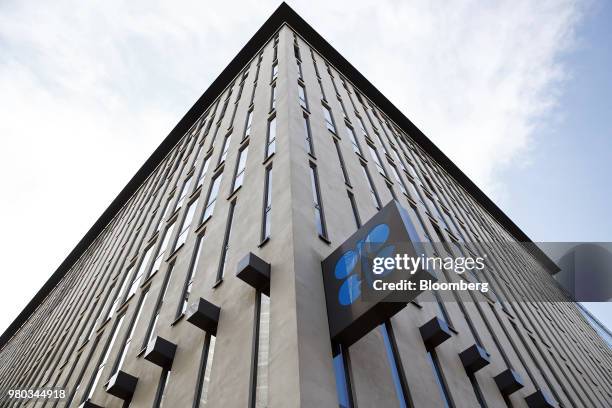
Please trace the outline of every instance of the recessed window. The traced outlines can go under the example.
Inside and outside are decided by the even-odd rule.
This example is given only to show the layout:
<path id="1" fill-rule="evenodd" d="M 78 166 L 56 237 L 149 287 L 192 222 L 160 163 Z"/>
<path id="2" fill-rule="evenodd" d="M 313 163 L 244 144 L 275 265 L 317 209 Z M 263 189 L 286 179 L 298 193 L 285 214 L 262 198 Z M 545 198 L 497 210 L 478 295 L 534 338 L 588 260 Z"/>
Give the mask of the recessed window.
<path id="1" fill-rule="evenodd" d="M 218 161 L 218 165 L 219 165 L 225 161 L 229 148 L 231 140 L 231 133 L 229 133 L 224 139 L 222 146 L 222 148 Z"/>
<path id="2" fill-rule="evenodd" d="M 197 198 L 189 205 L 178 236 L 177 241 L 174 246 L 175 249 L 178 248 L 184 244 L 186 240 L 194 217 L 198 202 Z"/>
<path id="3" fill-rule="evenodd" d="M 181 192 L 177 203 L 176 208 L 180 208 L 181 207 L 186 196 L 189 194 L 192 181 L 192 176 L 189 176 L 185 181 L 181 189 Z"/>
<path id="4" fill-rule="evenodd" d="M 211 217 L 214 211 L 214 209 L 218 195 L 221 181 L 222 177 L 222 172 L 221 174 L 216 175 L 212 183 L 211 188 L 209 192 L 205 210 L 203 216 L 203 221 L 204 221 Z"/>
<path id="5" fill-rule="evenodd" d="M 361 164 L 364 177 L 368 185 L 369 190 L 374 204 L 377 210 L 380 210 L 381 206 L 381 203 L 377 192 L 372 181 L 368 170 L 366 164 L 362 162 Z"/>
<path id="6" fill-rule="evenodd" d="M 305 88 L 303 84 L 299 83 L 298 84 L 298 94 L 300 106 L 305 109 L 308 110 L 308 106 L 307 101 Z"/>
<path id="7" fill-rule="evenodd" d="M 115 364 L 113 368 L 113 372 L 109 377 L 109 378 L 115 375 L 122 367 L 126 357 L 130 348 L 131 343 L 133 339 L 135 330 L 140 319 L 144 306 L 149 295 L 149 291 L 145 291 L 141 296 L 135 315 L 132 320 L 130 324 L 130 328 L 120 353 L 116 360 Z"/>
<path id="8" fill-rule="evenodd" d="M 226 225 L 225 235 L 221 252 L 221 256 L 217 273 L 217 282 L 220 282 L 224 275 L 225 269 L 226 269 L 227 257 L 230 246 L 229 246 L 231 234 L 235 208 L 236 204 L 236 199 L 230 203 Z"/>
<path id="9" fill-rule="evenodd" d="M 355 135 L 353 128 L 349 126 L 346 127 L 347 130 L 347 134 L 351 142 L 353 151 L 358 154 L 362 155 L 361 147 L 360 146 Z"/>
<path id="10" fill-rule="evenodd" d="M 275 151 L 276 133 L 276 116 L 273 116 L 268 122 L 267 136 L 266 147 L 266 158 L 270 157 Z"/>
<path id="11" fill-rule="evenodd" d="M 240 150 L 236 167 L 233 186 L 232 191 L 236 191 L 240 187 L 241 187 L 243 183 L 246 166 L 246 162 L 248 153 L 248 144 L 242 149 Z"/>
<path id="12" fill-rule="evenodd" d="M 270 111 L 273 111 L 276 107 L 276 82 L 274 82 L 271 86 L 271 94 L 270 107 Z"/>
<path id="13" fill-rule="evenodd" d="M 210 154 L 205 160 L 202 167 L 200 171 L 200 175 L 198 179 L 198 186 L 202 186 L 203 184 L 204 179 L 207 173 L 210 162 Z"/>
<path id="14" fill-rule="evenodd" d="M 271 215 L 272 193 L 272 166 L 268 166 L 266 169 L 265 178 L 264 193 L 263 216 L 262 226 L 261 241 L 263 242 L 270 237 L 271 231 Z"/>
<path id="15" fill-rule="evenodd" d="M 309 117 L 307 113 L 303 112 L 303 123 L 305 142 L 306 152 L 313 156 L 314 156 L 314 145 L 311 133 Z"/>
<path id="16" fill-rule="evenodd" d="M 315 220 L 317 232 L 323 238 L 327 239 L 327 232 L 326 228 L 323 208 L 321 198 L 318 175 L 316 167 L 312 162 L 310 165 L 310 171 L 311 185 L 313 197 L 313 205 L 315 213 Z"/>
<path id="17" fill-rule="evenodd" d="M 203 236 L 199 236 L 197 240 L 195 248 L 196 248 L 191 260 L 187 277 L 184 287 L 176 317 L 178 317 L 186 311 L 188 304 L 189 297 L 192 289 L 195 276 L 200 257 L 203 249 Z"/>
<path id="18" fill-rule="evenodd" d="M 272 76 L 271 80 L 274 81 L 278 76 L 278 63 L 275 62 L 272 67 Z M 276 50 L 276 47 L 275 48 Z"/>
<path id="19" fill-rule="evenodd" d="M 250 136 L 251 132 L 252 121 L 253 117 L 253 111 L 252 109 L 248 111 L 247 115 L 245 129 L 243 138 L 244 137 L 245 138 L 249 136 Z"/>
<path id="20" fill-rule="evenodd" d="M 384 169 L 380 160 L 380 158 L 376 149 L 372 146 L 368 144 L 368 148 L 370 152 L 372 158 L 375 164 L 377 171 L 382 175 L 386 177 L 386 173 Z"/>
<path id="21" fill-rule="evenodd" d="M 327 129 L 334 133 L 335 134 L 336 133 L 336 129 L 330 108 L 324 104 L 322 105 L 323 109 L 324 117 Z"/>
<path id="22" fill-rule="evenodd" d="M 341 151 L 341 149 L 339 143 L 336 139 L 337 138 L 333 138 L 334 145 L 336 150 L 339 162 L 343 176 L 345 183 L 346 184 L 350 186 L 350 181 L 348 175 L 343 158 Z"/>

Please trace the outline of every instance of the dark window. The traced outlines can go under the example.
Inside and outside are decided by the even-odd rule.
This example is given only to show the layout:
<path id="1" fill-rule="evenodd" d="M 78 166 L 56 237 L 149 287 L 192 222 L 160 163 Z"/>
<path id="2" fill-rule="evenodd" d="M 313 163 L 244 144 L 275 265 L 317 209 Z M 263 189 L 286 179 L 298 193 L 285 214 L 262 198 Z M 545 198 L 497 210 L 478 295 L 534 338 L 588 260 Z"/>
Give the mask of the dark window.
<path id="1" fill-rule="evenodd" d="M 223 245 L 221 251 L 221 256 L 217 273 L 217 282 L 221 281 L 224 275 L 225 267 L 226 269 L 227 256 L 229 249 L 229 245 L 232 227 L 234 212 L 236 204 L 236 200 L 233 200 L 230 204 L 227 221 Z"/>
<path id="2" fill-rule="evenodd" d="M 454 406 L 450 397 L 442 372 L 437 356 L 434 350 L 432 350 L 427 352 L 427 358 L 432 368 L 439 390 L 441 398 L 444 404 L 444 408 L 453 408 Z"/>
<path id="3" fill-rule="evenodd" d="M 153 406 L 155 408 L 162 408 L 164 403 L 168 384 L 170 377 L 171 371 L 167 369 L 163 369 L 160 378 L 158 388 L 156 394 L 155 400 Z"/>
<path id="4" fill-rule="evenodd" d="M 149 294 L 149 291 L 144 291 L 141 297 L 134 316 L 130 324 L 130 328 L 127 336 L 124 341 L 123 346 L 120 353 L 115 362 L 113 369 L 113 373 L 108 377 L 110 378 L 120 370 L 124 362 L 128 352 L 130 348 L 131 343 L 133 339 L 135 330 L 139 321 L 145 304 Z"/>
<path id="5" fill-rule="evenodd" d="M 268 122 L 267 138 L 266 145 L 266 158 L 270 157 L 275 151 L 276 131 L 276 116 L 273 116 Z"/>
<path id="6" fill-rule="evenodd" d="M 308 114 L 304 112 L 303 115 L 303 124 L 304 128 L 305 144 L 307 153 L 314 156 L 314 145 L 313 141 L 310 127 L 310 123 Z"/>
<path id="7" fill-rule="evenodd" d="M 276 82 L 273 82 L 271 86 L 271 94 L 270 107 L 270 111 L 273 111 L 276 107 Z"/>
<path id="8" fill-rule="evenodd" d="M 272 193 L 272 166 L 267 166 L 265 175 L 264 196 L 263 215 L 261 241 L 262 242 L 269 238 L 271 233 L 271 215 Z"/>
<path id="9" fill-rule="evenodd" d="M 213 336 L 207 333 L 205 337 L 204 344 L 201 355 L 194 401 L 193 408 L 205 407 L 207 404 L 208 389 L 210 384 L 210 379 L 212 364 L 214 353 L 214 348 L 216 340 L 215 336 Z"/>
<path id="10" fill-rule="evenodd" d="M 333 140 L 338 157 L 339 162 L 343 176 L 345 183 L 350 186 L 350 181 L 348 175 L 343 158 L 339 144 L 335 137 Z"/>
<path id="11" fill-rule="evenodd" d="M 347 192 L 351 206 L 354 218 L 357 228 L 361 228 L 361 222 L 356 203 L 354 195 L 349 191 L 347 191 Z"/>
<path id="12" fill-rule="evenodd" d="M 316 166 L 311 162 L 310 167 L 311 186 L 313 195 L 313 204 L 315 212 L 315 218 L 317 231 L 320 237 L 327 239 L 327 233 L 326 228 L 323 208 L 322 204 L 318 176 Z"/>
<path id="13" fill-rule="evenodd" d="M 99 360 L 98 367 L 87 388 L 85 392 L 84 391 L 84 396 L 81 402 L 88 401 L 92 396 L 101 377 L 103 371 L 108 361 L 109 356 L 112 348 L 123 323 L 125 315 L 122 315 L 119 319 L 114 326 L 110 335 L 109 339 L 106 344 L 101 359 Z"/>
<path id="14" fill-rule="evenodd" d="M 381 206 L 381 203 L 377 192 L 372 181 L 368 170 L 366 164 L 362 162 L 361 164 L 364 177 L 368 185 L 369 190 L 374 204 L 376 208 L 376 209 L 380 210 Z"/>
<path id="15" fill-rule="evenodd" d="M 181 315 L 186 311 L 188 304 L 189 297 L 191 292 L 200 257 L 203 249 L 203 236 L 199 236 L 197 240 L 194 253 L 192 257 L 186 281 L 184 286 L 178 311 L 176 316 L 177 318 Z"/>

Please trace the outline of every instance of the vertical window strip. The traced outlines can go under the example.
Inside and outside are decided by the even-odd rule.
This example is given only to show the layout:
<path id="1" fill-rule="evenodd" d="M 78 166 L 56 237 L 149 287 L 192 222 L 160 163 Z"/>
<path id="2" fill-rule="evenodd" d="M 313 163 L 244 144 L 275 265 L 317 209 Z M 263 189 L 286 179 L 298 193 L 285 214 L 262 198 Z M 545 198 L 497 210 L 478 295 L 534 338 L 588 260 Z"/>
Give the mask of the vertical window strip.
<path id="1" fill-rule="evenodd" d="M 270 301 L 269 297 L 257 290 L 255 300 L 252 353 L 250 381 L 249 402 L 248 404 L 250 408 L 264 408 L 268 406 L 269 348 Z"/>
<path id="2" fill-rule="evenodd" d="M 197 207 L 198 203 L 198 199 L 194 199 L 189 205 L 184 218 L 182 222 L 181 228 L 179 230 L 179 234 L 173 250 L 174 251 L 182 246 L 186 241 Z"/>
<path id="3" fill-rule="evenodd" d="M 432 368 L 433 373 L 437 384 L 439 389 L 440 395 L 445 408 L 455 408 L 453 403 L 445 381 L 435 350 L 427 351 L 427 358 Z"/>
<path id="4" fill-rule="evenodd" d="M 246 163 L 248 152 L 248 144 L 242 148 L 239 152 L 238 158 L 234 175 L 234 180 L 232 188 L 232 192 L 236 191 L 240 187 L 242 186 L 244 178 Z"/>
<path id="5" fill-rule="evenodd" d="M 275 82 L 271 84 L 271 93 L 270 108 L 270 112 L 274 111 L 276 107 L 276 82 Z"/>
<path id="6" fill-rule="evenodd" d="M 356 202 L 353 193 L 347 190 L 347 193 L 351 207 L 355 222 L 358 229 L 362 226 Z"/>
<path id="7" fill-rule="evenodd" d="M 153 406 L 155 408 L 162 408 L 165 400 L 166 394 L 171 372 L 169 369 L 163 369 L 162 373 L 161 373 L 158 387 L 156 393 L 155 400 Z"/>
<path id="8" fill-rule="evenodd" d="M 189 297 L 191 292 L 200 257 L 203 249 L 203 236 L 199 235 L 197 239 L 194 252 L 189 266 L 189 270 L 187 276 L 182 292 L 181 297 L 176 315 L 176 319 L 177 318 L 184 314 L 187 308 L 188 304 Z"/>
<path id="9" fill-rule="evenodd" d="M 313 197 L 313 204 L 315 212 L 315 218 L 317 231 L 319 236 L 327 240 L 327 233 L 322 202 L 321 198 L 319 182 L 316 166 L 314 163 L 310 163 L 310 171 L 311 185 Z"/>
<path id="10" fill-rule="evenodd" d="M 324 102 L 322 106 L 326 126 L 328 130 L 335 134 L 337 133 L 336 130 L 335 123 L 332 115 L 331 110 Z"/>
<path id="11" fill-rule="evenodd" d="M 164 260 L 166 253 L 166 251 L 170 243 L 171 238 L 172 238 L 176 221 L 172 221 L 168 226 L 163 237 L 162 243 L 158 249 L 157 256 L 149 273 L 147 277 L 152 275 L 156 273 L 160 268 Z"/>
<path id="12" fill-rule="evenodd" d="M 351 408 L 355 407 L 352 386 L 350 364 L 350 360 L 348 350 L 339 345 L 334 345 L 337 350 L 337 354 L 333 359 L 333 363 L 336 382 L 336 386 L 339 408 Z"/>
<path id="13" fill-rule="evenodd" d="M 251 132 L 252 123 L 253 117 L 253 109 L 250 109 L 247 114 L 247 116 L 245 124 L 245 129 L 243 137 L 243 139 L 245 139 L 250 136 Z"/>
<path id="14" fill-rule="evenodd" d="M 306 112 L 303 112 L 303 121 L 305 140 L 305 145 L 307 153 L 314 157 L 314 145 L 311 132 L 309 116 Z"/>
<path id="15" fill-rule="evenodd" d="M 161 286 L 159 295 L 145 335 L 142 347 L 143 351 L 147 347 L 149 343 L 155 336 L 160 313 L 167 291 L 174 267 L 174 262 L 169 267 Z"/>
<path id="16" fill-rule="evenodd" d="M 97 385 L 101 377 L 103 371 L 107 364 L 110 353 L 115 342 L 118 334 L 124 321 L 125 315 L 122 315 L 118 320 L 114 326 L 109 337 L 109 339 L 105 346 L 101 359 L 99 360 L 98 367 L 95 373 L 92 377 L 81 401 L 82 402 L 89 401 L 95 391 Z"/>
<path id="17" fill-rule="evenodd" d="M 219 284 L 222 280 L 224 275 L 225 270 L 227 261 L 227 256 L 229 249 L 230 245 L 229 245 L 231 234 L 233 220 L 236 203 L 236 198 L 230 204 L 226 226 L 223 244 L 221 251 L 221 255 L 217 273 L 215 286 Z"/>
<path id="18" fill-rule="evenodd" d="M 347 125 L 346 127 L 347 131 L 347 135 L 349 136 L 349 140 L 351 141 L 352 147 L 354 152 L 362 156 L 363 156 L 360 145 L 355 135 L 353 128 Z"/>
<path id="19" fill-rule="evenodd" d="M 275 153 L 276 135 L 276 117 L 274 114 L 268 121 L 267 137 L 266 144 L 266 152 L 265 157 L 266 159 Z"/>
<path id="20" fill-rule="evenodd" d="M 181 190 L 178 201 L 176 205 L 176 208 L 180 208 L 186 196 L 189 194 L 192 180 L 192 176 L 189 176 L 185 181 L 181 189 Z"/>
<path id="21" fill-rule="evenodd" d="M 217 165 L 218 166 L 225 161 L 229 148 L 231 142 L 232 132 L 228 133 L 224 139 L 222 146 L 221 153 L 220 153 Z"/>
<path id="22" fill-rule="evenodd" d="M 264 195 L 263 214 L 262 219 L 261 242 L 263 242 L 270 238 L 271 232 L 271 216 L 272 194 L 272 164 L 266 167 L 265 175 L 264 190 Z"/>
<path id="23" fill-rule="evenodd" d="M 375 188 L 365 163 L 361 162 L 362 172 L 363 170 L 364 177 L 368 185 L 373 202 L 377 210 L 381 210 L 381 203 L 377 192 Z"/>
<path id="24" fill-rule="evenodd" d="M 300 105 L 303 109 L 308 110 L 308 104 L 307 100 L 305 87 L 302 83 L 298 82 L 298 96 Z"/>
<path id="25" fill-rule="evenodd" d="M 337 154 L 342 173 L 344 181 L 347 186 L 351 186 L 350 181 L 348 174 L 342 154 L 340 146 L 337 139 L 334 136 L 333 140 L 334 144 Z"/>
<path id="26" fill-rule="evenodd" d="M 392 375 L 397 396 L 401 408 L 409 408 L 413 406 L 410 395 L 402 363 L 399 354 L 392 326 L 390 321 L 385 321 L 380 327 L 384 342 L 388 360 L 392 371 Z"/>
<path id="27" fill-rule="evenodd" d="M 209 219 L 213 215 L 214 209 L 218 195 L 221 181 L 222 177 L 222 173 L 219 173 L 214 177 L 209 191 L 206 205 L 202 220 L 203 222 Z"/>
<path id="28" fill-rule="evenodd" d="M 146 270 L 148 266 L 155 244 L 149 246 L 146 251 L 142 259 L 138 269 L 134 275 L 131 279 L 130 286 L 129 290 L 125 296 L 123 302 L 124 302 L 135 293 L 143 276 L 146 274 Z"/>
<path id="29" fill-rule="evenodd" d="M 112 317 L 118 306 L 121 299 L 121 295 L 124 291 L 129 281 L 128 278 L 131 272 L 132 266 L 131 264 L 121 278 L 122 282 L 120 287 L 118 291 L 115 295 L 115 298 L 111 308 L 110 308 L 106 318 L 108 319 Z"/>
<path id="30" fill-rule="evenodd" d="M 208 391 L 210 383 L 210 378 L 214 353 L 214 349 L 216 338 L 210 334 L 208 332 L 205 337 L 204 343 L 202 351 L 198 373 L 197 383 L 195 392 L 193 405 L 192 408 L 199 408 L 207 406 L 208 398 Z"/>
<path id="31" fill-rule="evenodd" d="M 124 340 L 122 349 L 119 355 L 116 360 L 113 368 L 112 373 L 109 378 L 115 375 L 122 367 L 131 345 L 134 335 L 135 330 L 139 321 L 145 304 L 149 294 L 146 290 L 141 297 L 134 316 L 132 319 L 128 333 L 128 334 Z"/>

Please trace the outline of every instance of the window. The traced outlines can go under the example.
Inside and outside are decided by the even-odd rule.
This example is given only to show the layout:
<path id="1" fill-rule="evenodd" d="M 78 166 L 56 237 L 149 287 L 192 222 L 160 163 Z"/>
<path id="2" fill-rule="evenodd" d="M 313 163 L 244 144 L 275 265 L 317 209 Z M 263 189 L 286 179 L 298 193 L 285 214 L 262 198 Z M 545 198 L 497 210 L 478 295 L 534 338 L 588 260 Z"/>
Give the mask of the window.
<path id="1" fill-rule="evenodd" d="M 126 271 L 123 275 L 121 279 L 123 280 L 118 292 L 115 294 L 115 298 L 112 306 L 109 310 L 108 314 L 106 318 L 107 319 L 111 318 L 113 314 L 116 310 L 119 305 L 119 301 L 121 300 L 121 295 L 124 291 L 127 286 L 129 280 L 127 279 L 131 272 L 132 266 L 132 264 Z"/>
<path id="2" fill-rule="evenodd" d="M 271 86 L 271 96 L 270 107 L 270 111 L 273 111 L 276 107 L 276 82 L 273 82 Z"/>
<path id="3" fill-rule="evenodd" d="M 203 247 L 203 236 L 198 236 L 196 244 L 196 249 L 192 257 L 186 281 L 184 286 L 180 304 L 177 314 L 177 318 L 181 315 L 185 313 L 188 305 L 188 301 L 192 288 L 197 268 Z"/>
<path id="4" fill-rule="evenodd" d="M 454 406 L 451 399 L 444 379 L 442 373 L 437 356 L 434 350 L 432 350 L 427 352 L 427 358 L 432 368 L 439 390 L 445 408 L 453 408 Z"/>
<path id="5" fill-rule="evenodd" d="M 205 211 L 203 215 L 203 221 L 205 221 L 212 216 L 217 198 L 219 191 L 222 173 L 216 175 L 213 181 L 209 192 L 207 201 Z"/>
<path id="6" fill-rule="evenodd" d="M 350 362 L 348 353 L 348 349 L 344 349 L 340 346 L 336 346 L 340 348 L 337 355 L 333 359 L 333 363 L 336 380 L 336 386 L 339 408 L 352 408 L 355 406 L 353 399 L 351 385 L 350 366 Z"/>
<path id="7" fill-rule="evenodd" d="M 238 161 L 236 167 L 235 171 L 233 187 L 232 188 L 232 192 L 236 191 L 238 188 L 242 186 L 243 182 L 246 165 L 246 163 L 248 152 L 248 144 L 244 148 L 239 151 Z"/>
<path id="8" fill-rule="evenodd" d="M 158 250 L 158 254 L 155 260 L 150 273 L 149 276 L 155 274 L 159 270 L 168 246 L 170 240 L 173 234 L 175 222 L 173 221 L 167 228 L 161 245 Z"/>
<path id="9" fill-rule="evenodd" d="M 225 161 L 229 148 L 231 140 L 231 133 L 229 133 L 224 139 L 221 152 L 218 161 L 218 165 L 219 165 Z"/>
<path id="10" fill-rule="evenodd" d="M 155 337 L 157 325 L 162 306 L 166 295 L 169 282 L 173 272 L 174 264 L 172 263 L 169 268 L 165 276 L 164 280 L 160 289 L 160 293 L 147 330 L 142 347 L 144 350 L 154 337 Z"/>
<path id="11" fill-rule="evenodd" d="M 268 122 L 267 136 L 266 147 L 266 158 L 270 157 L 275 151 L 276 129 L 276 116 L 273 116 Z"/>
<path id="12" fill-rule="evenodd" d="M 274 81 L 278 76 L 278 64 L 279 63 L 275 62 L 272 67 L 272 76 L 271 81 Z M 275 49 L 276 51 L 276 46 Z"/>
<path id="13" fill-rule="evenodd" d="M 398 153 L 395 149 L 392 149 L 393 155 L 396 161 L 399 165 L 402 170 L 405 171 L 406 171 L 406 169 Z"/>
<path id="14" fill-rule="evenodd" d="M 247 116 L 244 134 L 243 138 L 245 138 L 249 137 L 251 133 L 251 129 L 253 116 L 253 111 L 252 109 L 248 111 Z"/>
<path id="15" fill-rule="evenodd" d="M 361 149 L 354 132 L 353 128 L 349 126 L 346 127 L 347 131 L 347 134 L 351 142 L 352 146 L 354 152 L 360 155 L 362 155 L 362 153 Z"/>
<path id="16" fill-rule="evenodd" d="M 236 204 L 236 200 L 233 200 L 230 204 L 226 226 L 224 240 L 221 252 L 221 256 L 217 273 L 217 284 L 222 280 L 226 266 L 227 256 L 229 249 L 229 245 L 232 227 L 234 212 Z"/>
<path id="17" fill-rule="evenodd" d="M 312 137 L 311 132 L 309 118 L 308 114 L 305 112 L 303 112 L 303 121 L 305 140 L 305 144 L 306 150 L 310 155 L 314 156 L 314 146 Z"/>
<path id="18" fill-rule="evenodd" d="M 298 76 L 301 80 L 303 77 L 302 67 L 301 65 L 300 60 L 296 61 L 298 72 Z"/>
<path id="19" fill-rule="evenodd" d="M 327 234 L 322 203 L 320 193 L 319 182 L 316 167 L 312 162 L 310 165 L 310 170 L 311 184 L 313 196 L 313 204 L 315 212 L 315 218 L 317 231 L 319 235 L 325 239 L 327 239 Z"/>
<path id="20" fill-rule="evenodd" d="M 350 186 L 350 181 L 348 175 L 343 158 L 339 144 L 335 137 L 333 140 L 338 157 L 341 169 L 345 183 L 349 186 Z"/>
<path id="21" fill-rule="evenodd" d="M 391 368 L 394 383 L 397 397 L 400 407 L 403 408 L 410 406 L 407 386 L 402 366 L 390 321 L 388 321 L 380 326 L 381 333 L 382 333 L 388 360 Z"/>
<path id="22" fill-rule="evenodd" d="M 198 187 L 203 185 L 203 182 L 205 177 L 207 173 L 208 168 L 210 163 L 210 155 L 207 157 L 206 157 L 203 165 L 200 171 L 200 175 L 198 181 Z"/>
<path id="23" fill-rule="evenodd" d="M 380 200 L 372 181 L 366 165 L 365 163 L 361 162 L 362 169 L 364 176 L 365 179 L 368 185 L 373 202 L 376 208 L 376 209 L 380 210 L 381 206 Z"/>
<path id="24" fill-rule="evenodd" d="M 270 216 L 271 211 L 272 191 L 272 173 L 271 175 L 272 166 L 267 166 L 265 176 L 264 194 L 263 217 L 261 239 L 262 243 L 269 238 L 271 233 L 271 220 Z"/>
<path id="25" fill-rule="evenodd" d="M 147 249 L 138 269 L 136 273 L 132 279 L 129 290 L 125 298 L 126 300 L 133 295 L 136 291 L 144 274 L 147 267 L 152 254 L 153 249 L 153 245 Z"/>
<path id="26" fill-rule="evenodd" d="M 268 389 L 269 367 L 269 337 L 270 315 L 270 301 L 269 297 L 258 291 L 256 296 L 255 319 L 255 342 L 253 350 L 254 352 L 252 364 L 252 375 L 255 380 L 255 388 L 251 390 L 251 394 L 250 399 L 255 403 L 250 405 L 259 408 L 263 408 L 268 406 Z"/>
<path id="27" fill-rule="evenodd" d="M 328 130 L 329 130 L 335 134 L 336 133 L 336 129 L 330 108 L 324 104 L 323 105 L 323 110 L 326 126 Z"/>
<path id="28" fill-rule="evenodd" d="M 102 357 L 99 362 L 98 367 L 94 376 L 90 382 L 87 389 L 84 393 L 84 397 L 81 402 L 88 401 L 92 397 L 104 369 L 108 360 L 110 353 L 121 327 L 124 320 L 125 315 L 122 315 L 114 326 L 107 343 Z"/>
<path id="29" fill-rule="evenodd" d="M 381 162 L 377 151 L 375 148 L 368 144 L 368 148 L 370 152 L 372 158 L 379 173 L 385 177 L 386 177 L 386 173 L 383 167 Z"/>
<path id="30" fill-rule="evenodd" d="M 403 194 L 408 195 L 406 188 L 402 179 L 401 179 L 397 170 L 394 166 L 391 165 L 391 171 L 399 186 Z"/>
<path id="31" fill-rule="evenodd" d="M 134 332 L 139 321 L 143 309 L 149 294 L 147 290 L 142 295 L 136 311 L 134 316 L 132 320 L 128 335 L 124 341 L 123 347 L 116 361 L 113 369 L 113 373 L 109 377 L 109 378 L 115 375 L 121 368 L 124 362 L 130 347 L 131 343 L 133 339 Z"/>
<path id="32" fill-rule="evenodd" d="M 368 136 L 368 134 L 365 128 L 364 122 L 360 116 L 357 116 L 358 122 L 360 129 L 365 136 Z"/>
<path id="33" fill-rule="evenodd" d="M 181 207 L 186 196 L 188 195 L 190 188 L 192 180 L 192 176 L 189 176 L 185 181 L 181 190 L 178 201 L 176 207 L 176 208 L 180 208 Z"/>
<path id="34" fill-rule="evenodd" d="M 198 202 L 197 199 L 190 203 L 188 208 L 184 219 L 182 223 L 177 241 L 174 246 L 174 249 L 180 248 L 185 242 L 187 238 L 190 227 L 194 217 Z"/>
<path id="35" fill-rule="evenodd" d="M 196 408 L 207 406 L 208 389 L 210 384 L 210 379 L 213 356 L 214 356 L 214 348 L 216 340 L 215 336 L 208 334 L 206 334 L 203 348 L 201 356 L 196 389 L 193 407 Z"/>
<path id="36" fill-rule="evenodd" d="M 308 106 L 307 101 L 305 88 L 303 84 L 299 83 L 298 84 L 298 93 L 299 101 L 300 105 L 303 109 L 308 110 Z"/>
<path id="37" fill-rule="evenodd" d="M 162 408 L 165 400 L 166 393 L 167 387 L 170 377 L 171 371 L 167 369 L 163 369 L 161 374 L 159 383 L 153 407 L 156 408 Z"/>
<path id="38" fill-rule="evenodd" d="M 356 203 L 354 195 L 349 191 L 347 191 L 347 192 L 351 206 L 355 222 L 358 229 L 361 227 L 361 222 Z"/>

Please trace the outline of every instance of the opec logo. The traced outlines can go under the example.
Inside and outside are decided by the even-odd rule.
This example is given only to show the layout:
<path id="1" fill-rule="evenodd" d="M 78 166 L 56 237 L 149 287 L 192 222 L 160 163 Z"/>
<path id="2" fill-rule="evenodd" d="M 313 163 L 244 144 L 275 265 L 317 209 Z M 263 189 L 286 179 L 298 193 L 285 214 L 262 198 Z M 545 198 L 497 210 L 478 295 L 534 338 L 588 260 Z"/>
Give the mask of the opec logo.
<path id="1" fill-rule="evenodd" d="M 377 257 L 391 257 L 395 251 L 395 245 L 386 245 L 391 230 L 387 224 L 382 223 L 373 227 L 362 240 L 357 241 L 354 249 L 349 250 L 342 254 L 340 258 L 335 265 L 334 272 L 335 278 L 339 280 L 344 280 L 338 291 L 338 301 L 343 306 L 348 306 L 355 302 L 361 295 L 362 276 L 372 279 L 372 260 Z M 386 270 L 377 276 L 381 277 L 386 275 L 392 270 Z"/>

